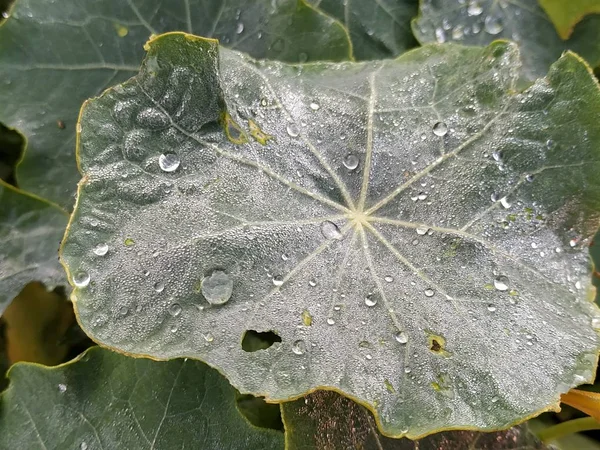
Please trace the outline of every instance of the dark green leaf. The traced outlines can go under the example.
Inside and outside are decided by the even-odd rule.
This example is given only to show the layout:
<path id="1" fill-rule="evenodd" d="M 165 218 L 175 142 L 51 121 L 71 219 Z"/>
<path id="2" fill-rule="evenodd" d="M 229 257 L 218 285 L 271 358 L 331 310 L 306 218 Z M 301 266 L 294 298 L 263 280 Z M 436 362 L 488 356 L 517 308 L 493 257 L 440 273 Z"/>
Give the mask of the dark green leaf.
<path id="1" fill-rule="evenodd" d="M 410 22 L 417 15 L 418 5 L 418 0 L 383 0 L 375 1 L 353 0 L 307 0 L 312 4 L 342 22 L 349 31 L 353 46 L 353 54 L 357 60 L 370 60 L 394 57 L 417 45 L 411 29 Z"/>
<path id="2" fill-rule="evenodd" d="M 594 378 L 598 348 L 598 310 L 589 300 L 591 274 L 586 241 L 597 229 L 600 212 L 600 91 L 586 64 L 571 53 L 564 55 L 545 77 L 521 94 L 515 88 L 519 56 L 515 45 L 499 41 L 484 49 L 452 45 L 424 47 L 387 62 L 292 65 L 258 61 L 185 34 L 170 34 L 153 39 L 141 75 L 88 103 L 82 114 L 79 158 L 84 177 L 62 254 L 76 288 L 74 296 L 82 325 L 98 342 L 136 354 L 147 354 L 163 359 L 184 356 L 199 358 L 220 369 L 242 391 L 282 401 L 322 386 L 335 388 L 375 410 L 384 434 L 416 437 L 441 429 L 466 427 L 496 430 L 558 405 L 559 394 Z M 274 333 L 282 340 L 261 351 L 246 352 L 241 343 L 248 330 Z M 99 244 L 109 249 L 103 257 L 93 253 Z"/>
<path id="3" fill-rule="evenodd" d="M 421 43 L 434 42 L 455 42 L 467 45 L 486 45 L 498 39 L 509 39 L 518 43 L 521 50 L 523 65 L 520 71 L 524 80 L 532 81 L 544 75 L 550 66 L 567 48 L 585 57 L 593 68 L 600 63 L 600 16 L 590 16 L 580 23 L 569 40 L 563 41 L 558 35 L 551 21 L 535 0 L 518 2 L 503 0 L 447 0 L 441 1 L 421 0 L 419 17 L 413 23 L 413 29 L 416 37 Z"/>
<path id="4" fill-rule="evenodd" d="M 354 402 L 332 391 L 317 391 L 297 401 L 281 404 L 286 430 L 286 450 L 348 450 L 352 449 L 371 450 L 533 450 L 546 448 L 524 427 L 515 427 L 508 430 L 492 433 L 480 433 L 469 431 L 442 432 L 416 441 L 405 439 L 390 439 L 380 433 L 370 412 Z"/>
<path id="5" fill-rule="evenodd" d="M 224 45 L 251 53 L 255 57 L 292 61 L 349 59 L 350 45 L 346 30 L 336 21 L 310 7 L 301 0 L 235 0 L 231 1 L 205 0 L 174 1 L 170 0 L 94 0 L 63 0 L 55 2 L 36 0 L 20 0 L 16 4 L 9 19 L 0 31 L 0 122 L 18 129 L 28 140 L 27 151 L 17 170 L 17 180 L 20 187 L 68 208 L 72 207 L 72 197 L 78 177 L 73 152 L 75 145 L 75 126 L 80 106 L 86 98 L 98 95 L 108 87 L 124 80 L 136 73 L 143 54 L 143 44 L 151 34 L 179 30 L 220 39 Z"/>
<path id="6" fill-rule="evenodd" d="M 600 13 L 600 0 L 571 0 L 567 1 L 561 0 L 539 0 L 539 3 L 551 19 L 558 33 L 562 39 L 568 39 L 572 33 L 575 25 L 581 21 L 587 14 Z"/>
<path id="7" fill-rule="evenodd" d="M 274 450 L 283 449 L 283 434 L 276 431 L 254 427 L 237 410 L 234 390 L 220 374 L 202 363 L 189 360 L 177 360 L 164 363 L 143 359 L 133 359 L 96 347 L 89 350 L 78 360 L 56 368 L 23 363 L 13 366 L 9 372 L 10 387 L 2 394 L 0 420 L 0 449 L 52 450 L 147 449 Z"/>
<path id="8" fill-rule="evenodd" d="M 50 290 L 57 286 L 67 284 L 65 273 L 58 260 L 58 250 L 67 222 L 67 214 L 57 206 L 21 191 L 1 181 L 0 183 L 0 312 L 4 311 L 9 302 L 31 281 L 41 281 Z"/>

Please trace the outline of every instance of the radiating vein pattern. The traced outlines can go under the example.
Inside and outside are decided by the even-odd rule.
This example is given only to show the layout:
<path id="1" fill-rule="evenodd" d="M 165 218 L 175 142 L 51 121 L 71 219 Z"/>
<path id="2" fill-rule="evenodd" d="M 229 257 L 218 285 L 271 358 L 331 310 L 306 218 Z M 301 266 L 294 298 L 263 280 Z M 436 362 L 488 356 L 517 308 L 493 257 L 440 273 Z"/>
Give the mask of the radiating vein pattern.
<path id="1" fill-rule="evenodd" d="M 560 393 L 593 376 L 599 339 L 592 325 L 597 310 L 585 299 L 590 276 L 585 245 L 597 224 L 600 193 L 598 180 L 600 132 L 589 114 L 600 113 L 600 94 L 586 67 L 573 54 L 562 57 L 547 76 L 520 94 L 515 87 L 519 57 L 513 44 L 498 42 L 485 49 L 429 46 L 388 62 L 291 65 L 259 61 L 188 35 L 174 34 L 153 40 L 139 76 L 90 102 L 83 111 L 79 153 L 84 177 L 62 255 L 76 289 L 74 296 L 81 322 L 99 342 L 130 352 L 165 358 L 191 355 L 219 368 L 237 388 L 282 401 L 324 385 L 368 404 L 386 434 L 416 437 L 440 428 L 506 426 L 556 403 Z M 247 330 L 276 333 L 282 340 L 263 351 L 245 352 L 240 343 Z"/>

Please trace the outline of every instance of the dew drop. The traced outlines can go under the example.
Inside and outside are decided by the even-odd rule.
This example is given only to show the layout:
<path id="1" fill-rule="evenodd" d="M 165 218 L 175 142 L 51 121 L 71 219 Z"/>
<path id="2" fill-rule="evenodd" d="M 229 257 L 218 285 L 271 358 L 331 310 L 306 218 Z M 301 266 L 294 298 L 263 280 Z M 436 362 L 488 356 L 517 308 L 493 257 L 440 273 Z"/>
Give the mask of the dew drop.
<path id="1" fill-rule="evenodd" d="M 437 122 L 433 127 L 433 133 L 437 136 L 441 137 L 447 134 L 448 128 L 446 123 L 444 122 Z"/>
<path id="2" fill-rule="evenodd" d="M 289 123 L 286 129 L 289 136 L 294 138 L 299 136 L 299 130 L 296 124 L 292 123 Z"/>
<path id="3" fill-rule="evenodd" d="M 80 450 L 87 450 L 88 448 L 88 446 L 86 442 L 82 442 L 80 445 Z"/>
<path id="4" fill-rule="evenodd" d="M 416 231 L 418 235 L 426 235 L 429 230 L 429 228 L 425 226 L 420 226 L 416 228 Z"/>
<path id="5" fill-rule="evenodd" d="M 332 318 L 328 318 L 327 320 L 327 324 L 329 325 L 333 325 L 335 324 L 335 320 Z"/>
<path id="6" fill-rule="evenodd" d="M 8 13 L 3 11 L 1 15 L 2 15 L 2 18 L 7 19 L 9 18 L 9 14 Z"/>
<path id="7" fill-rule="evenodd" d="M 366 354 L 365 357 L 367 360 L 372 360 L 372 355 L 370 354 Z"/>
<path id="8" fill-rule="evenodd" d="M 395 334 L 394 337 L 397 342 L 401 344 L 406 344 L 408 341 L 408 336 L 404 331 L 400 331 Z"/>
<path id="9" fill-rule="evenodd" d="M 391 276 L 387 276 L 383 279 L 387 282 L 390 283 L 394 281 L 394 278 Z"/>
<path id="10" fill-rule="evenodd" d="M 591 322 L 592 327 L 596 329 L 600 329 L 600 317 L 594 317 Z"/>
<path id="11" fill-rule="evenodd" d="M 301 355 L 305 353 L 306 349 L 306 345 L 304 341 L 302 340 L 298 340 L 293 343 L 292 348 L 292 352 L 297 355 Z"/>
<path id="12" fill-rule="evenodd" d="M 157 293 L 161 293 L 164 290 L 165 286 L 164 282 L 160 281 L 159 281 L 154 284 L 154 289 Z"/>
<path id="13" fill-rule="evenodd" d="M 433 289 L 429 288 L 424 291 L 425 296 L 430 297 L 432 297 L 434 294 L 435 293 Z"/>
<path id="14" fill-rule="evenodd" d="M 96 245 L 93 251 L 95 255 L 99 256 L 103 256 L 107 254 L 109 248 L 107 244 L 105 243 L 101 243 L 97 245 Z"/>
<path id="15" fill-rule="evenodd" d="M 348 154 L 344 159 L 343 161 L 343 165 L 349 170 L 354 170 L 358 167 L 359 163 L 359 159 L 356 155 L 352 154 Z"/>
<path id="16" fill-rule="evenodd" d="M 411 372 L 411 368 L 410 367 L 406 367 L 404 370 L 405 373 L 408 374 Z"/>
<path id="17" fill-rule="evenodd" d="M 499 399 L 499 397 L 495 396 L 491 398 L 491 402 L 494 403 L 496 403 Z"/>
<path id="18" fill-rule="evenodd" d="M 177 303 L 173 303 L 169 308 L 169 313 L 174 317 L 175 317 L 179 316 L 182 311 L 182 307 Z"/>
<path id="19" fill-rule="evenodd" d="M 493 159 L 498 162 L 500 162 L 502 159 L 502 153 L 499 151 L 494 151 L 492 154 Z"/>
<path id="20" fill-rule="evenodd" d="M 237 25 L 236 29 L 236 33 L 239 34 L 241 34 L 244 30 L 244 24 L 241 22 L 240 21 Z"/>
<path id="21" fill-rule="evenodd" d="M 211 304 L 216 305 L 220 305 L 226 303 L 231 297 L 233 290 L 233 280 L 223 270 L 214 270 L 211 275 L 204 278 L 201 283 L 201 291 L 206 300 Z"/>
<path id="22" fill-rule="evenodd" d="M 83 288 L 88 286 L 90 282 L 90 276 L 87 272 L 83 271 L 77 271 L 73 276 L 73 282 L 75 286 L 79 288 Z"/>
<path id="23" fill-rule="evenodd" d="M 502 205 L 505 209 L 509 209 L 511 206 L 511 205 L 507 199 L 508 198 L 504 197 L 500 199 L 501 206 Z"/>
<path id="24" fill-rule="evenodd" d="M 484 27 L 485 31 L 489 34 L 494 35 L 499 34 L 503 29 L 503 23 L 501 17 L 495 17 L 490 15 L 485 18 Z"/>
<path id="25" fill-rule="evenodd" d="M 67 386 L 66 385 L 61 383 L 61 384 L 58 385 L 58 388 L 61 393 L 62 393 L 66 392 L 67 388 Z"/>
<path id="26" fill-rule="evenodd" d="M 308 286 L 314 287 L 317 285 L 316 281 L 314 279 L 310 279 L 312 280 L 309 280 L 308 284 L 310 285 Z"/>
<path id="27" fill-rule="evenodd" d="M 499 275 L 501 276 L 496 277 L 494 281 L 494 286 L 497 290 L 501 291 L 505 291 L 508 290 L 509 278 L 503 275 Z"/>
<path id="28" fill-rule="evenodd" d="M 320 226 L 322 235 L 327 239 L 338 240 L 342 240 L 344 236 L 343 235 L 340 230 L 336 224 L 330 221 L 323 221 Z"/>
<path id="29" fill-rule="evenodd" d="M 571 239 L 569 243 L 570 247 L 575 247 L 577 244 L 577 240 L 575 239 Z"/>
<path id="30" fill-rule="evenodd" d="M 365 302 L 366 306 L 371 307 L 375 306 L 377 303 L 377 298 L 371 293 L 369 293 L 365 298 Z"/>
<path id="31" fill-rule="evenodd" d="M 527 182 L 532 182 L 534 179 L 535 178 L 534 175 L 530 174 L 527 174 L 525 178 Z"/>
<path id="32" fill-rule="evenodd" d="M 128 307 L 124 306 L 119 309 L 119 315 L 123 317 L 127 315 L 129 312 L 129 311 Z"/>
<path id="33" fill-rule="evenodd" d="M 480 2 L 477 0 L 471 0 L 468 5 L 467 12 L 469 16 L 478 16 L 482 13 L 483 9 L 481 6 Z"/>
<path id="34" fill-rule="evenodd" d="M 289 260 L 289 255 L 285 253 L 284 252 L 281 256 L 282 260 L 285 261 Z"/>
<path id="35" fill-rule="evenodd" d="M 498 309 L 492 304 L 488 304 L 487 308 L 489 312 L 494 312 Z"/>
<path id="36" fill-rule="evenodd" d="M 204 340 L 209 343 L 213 342 L 214 340 L 214 339 L 213 335 L 209 332 L 205 334 L 203 334 L 203 336 Z"/>
<path id="37" fill-rule="evenodd" d="M 180 160 L 179 156 L 173 153 L 167 153 L 159 155 L 159 165 L 161 169 L 165 172 L 174 172 L 178 168 L 180 164 Z"/>
<path id="38" fill-rule="evenodd" d="M 310 108 L 314 111 L 316 111 L 320 109 L 320 105 L 318 103 L 314 102 L 313 102 L 311 103 L 310 104 Z"/>
<path id="39" fill-rule="evenodd" d="M 284 284 L 283 277 L 279 276 L 281 275 L 277 275 L 272 278 L 272 282 L 274 286 L 279 287 L 283 285 Z"/>

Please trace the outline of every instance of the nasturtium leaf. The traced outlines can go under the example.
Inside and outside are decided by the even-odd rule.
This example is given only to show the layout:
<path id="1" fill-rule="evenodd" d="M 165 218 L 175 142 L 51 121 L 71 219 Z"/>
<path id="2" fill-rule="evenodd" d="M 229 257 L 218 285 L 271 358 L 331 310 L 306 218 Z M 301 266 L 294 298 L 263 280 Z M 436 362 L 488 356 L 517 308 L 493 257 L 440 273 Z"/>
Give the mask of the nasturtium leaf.
<path id="1" fill-rule="evenodd" d="M 183 34 L 167 34 L 151 41 L 140 75 L 87 103 L 82 110 L 78 157 L 83 176 L 62 252 L 73 285 L 77 312 L 84 329 L 103 345 L 163 359 L 185 356 L 201 359 L 220 369 L 240 391 L 283 401 L 324 385 L 344 393 L 372 409 L 385 435 L 417 437 L 441 429 L 468 427 L 496 430 L 558 405 L 559 394 L 594 377 L 599 344 L 596 307 L 589 299 L 591 276 L 586 240 L 596 231 L 600 216 L 599 142 L 600 89 L 583 61 L 569 52 L 552 67 L 549 75 L 521 94 L 515 90 L 519 57 L 516 45 L 499 41 L 484 49 L 453 45 L 421 47 L 394 60 L 365 63 L 322 63 L 298 66 L 256 61 L 203 39 Z M 264 350 L 244 351 L 244 335 L 266 333 L 276 336 Z M 100 245 L 107 250 L 100 256 L 93 251 Z"/>
<path id="2" fill-rule="evenodd" d="M 133 0 L 126 2 L 119 0 L 68 0 L 53 2 L 38 0 L 19 0 L 14 6 L 10 17 L 0 30 L 0 122 L 20 130 L 28 140 L 27 152 L 17 169 L 17 180 L 21 188 L 53 201 L 67 208 L 71 208 L 78 175 L 73 157 L 77 113 L 85 98 L 98 95 L 105 89 L 130 77 L 138 71 L 143 54 L 143 45 L 150 35 L 167 31 L 182 30 L 220 39 L 223 45 L 245 51 L 256 57 L 292 61 L 349 59 L 351 47 L 347 32 L 339 22 L 314 9 L 302 0 L 236 0 L 232 1 L 212 0 Z"/>
<path id="3" fill-rule="evenodd" d="M 368 410 L 352 401 L 332 391 L 318 391 L 293 402 L 282 403 L 281 407 L 286 431 L 286 450 L 345 450 L 350 449 L 373 450 L 489 450 L 499 449 L 508 450 L 534 450 L 547 448 L 525 427 L 514 427 L 507 430 L 493 433 L 483 433 L 468 431 L 458 431 L 438 433 L 416 441 L 405 439 L 391 439 L 381 434 Z"/>
<path id="4" fill-rule="evenodd" d="M 594 67 L 600 63 L 600 16 L 589 16 L 578 25 L 570 39 L 565 41 L 561 39 L 549 18 L 536 1 L 518 2 L 503 0 L 447 0 L 443 1 L 421 0 L 419 16 L 413 21 L 413 30 L 420 43 L 435 42 L 455 42 L 467 45 L 486 45 L 498 39 L 508 39 L 519 43 L 523 63 L 522 76 L 524 80 L 532 81 L 546 74 L 550 66 L 566 50 L 571 50 L 581 55 Z"/>
<path id="5" fill-rule="evenodd" d="M 57 206 L 19 190 L 0 180 L 0 314 L 13 299 L 30 281 L 40 281 L 50 290 L 57 286 L 68 285 L 63 268 L 58 260 L 58 248 L 68 220 L 68 215 Z"/>
<path id="6" fill-rule="evenodd" d="M 0 399 L 0 449 L 38 449 L 55 450 L 72 449 L 85 450 L 108 449 L 165 449 L 274 450 L 283 449 L 283 433 L 253 426 L 237 411 L 235 399 L 236 392 L 219 373 L 200 362 L 189 360 L 178 360 L 163 362 L 130 358 L 96 347 L 89 350 L 79 359 L 56 368 L 50 368 L 28 363 L 19 363 L 9 370 L 10 385 Z"/>
<path id="7" fill-rule="evenodd" d="M 538 0 L 540 4 L 552 21 L 560 37 L 565 40 L 569 38 L 572 33 L 575 26 L 578 23 L 587 15 L 596 13 L 600 13 L 600 0 L 571 0 L 567 1 L 561 0 Z"/>
<path id="8" fill-rule="evenodd" d="M 353 0 L 308 0 L 308 2 L 341 21 L 348 30 L 353 46 L 353 54 L 357 60 L 369 60 L 390 58 L 396 56 L 417 45 L 411 29 L 411 20 L 417 15 L 418 7 L 418 0 L 383 0 L 375 1 Z"/>

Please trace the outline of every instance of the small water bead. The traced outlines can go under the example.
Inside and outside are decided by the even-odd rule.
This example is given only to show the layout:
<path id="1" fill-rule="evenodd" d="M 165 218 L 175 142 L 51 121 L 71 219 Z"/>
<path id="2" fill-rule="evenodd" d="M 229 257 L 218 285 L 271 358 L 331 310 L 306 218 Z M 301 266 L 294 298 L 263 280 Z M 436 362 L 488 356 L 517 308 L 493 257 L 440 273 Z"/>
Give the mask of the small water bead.
<path id="1" fill-rule="evenodd" d="M 366 354 L 365 357 L 367 360 L 372 360 L 372 355 L 370 354 Z"/>
<path id="2" fill-rule="evenodd" d="M 502 159 L 502 152 L 498 151 L 494 151 L 492 154 L 493 159 L 498 162 L 500 162 Z"/>
<path id="3" fill-rule="evenodd" d="M 169 308 L 169 312 L 173 317 L 177 317 L 182 311 L 182 307 L 177 303 L 173 303 Z"/>
<path id="4" fill-rule="evenodd" d="M 80 445 L 80 450 L 87 450 L 88 448 L 88 446 L 86 442 L 82 442 Z"/>
<path id="5" fill-rule="evenodd" d="M 309 104 L 310 108 L 314 111 L 316 111 L 320 109 L 320 105 L 318 103 L 314 102 L 313 102 Z"/>
<path id="6" fill-rule="evenodd" d="M 348 154 L 344 159 L 343 161 L 343 165 L 349 170 L 354 170 L 358 167 L 359 163 L 359 159 L 356 155 L 352 154 Z"/>
<path id="7" fill-rule="evenodd" d="M 430 297 L 432 297 L 434 294 L 435 293 L 433 289 L 429 288 L 424 291 L 425 296 Z"/>
<path id="8" fill-rule="evenodd" d="M 289 259 L 289 255 L 285 253 L 284 252 L 281 256 L 281 257 L 283 261 L 287 261 Z"/>
<path id="9" fill-rule="evenodd" d="M 165 172 L 174 172 L 178 168 L 180 164 L 180 160 L 179 156 L 173 153 L 167 153 L 159 155 L 159 165 L 161 169 Z"/>
<path id="10" fill-rule="evenodd" d="M 374 294 L 369 293 L 365 298 L 365 302 L 366 306 L 371 307 L 375 306 L 377 303 L 377 298 L 372 295 Z"/>
<path id="11" fill-rule="evenodd" d="M 500 199 L 501 206 L 502 205 L 505 209 L 509 209 L 511 207 L 511 203 L 508 201 L 506 197 L 504 197 Z"/>
<path id="12" fill-rule="evenodd" d="M 327 239 L 338 240 L 342 240 L 344 237 L 339 228 L 336 224 L 330 221 L 322 222 L 320 227 L 322 235 Z"/>
<path id="13" fill-rule="evenodd" d="M 9 18 L 9 14 L 8 13 L 3 11 L 1 15 L 3 17 L 1 18 L 7 19 Z"/>
<path id="14" fill-rule="evenodd" d="M 496 403 L 499 399 L 499 397 L 495 396 L 491 398 L 491 402 L 494 403 Z"/>
<path id="15" fill-rule="evenodd" d="M 494 312 L 498 309 L 492 304 L 488 304 L 487 308 L 489 312 Z"/>
<path id="16" fill-rule="evenodd" d="M 119 309 L 119 315 L 123 317 L 127 315 L 129 312 L 129 311 L 128 307 L 124 306 Z"/>
<path id="17" fill-rule="evenodd" d="M 483 8 L 481 6 L 480 2 L 477 0 L 471 0 L 468 5 L 467 12 L 469 16 L 478 16 L 483 12 Z"/>
<path id="18" fill-rule="evenodd" d="M 233 281 L 228 274 L 221 270 L 214 270 L 211 275 L 204 278 L 201 283 L 201 290 L 202 294 L 209 303 L 215 305 L 221 305 L 227 302 L 231 297 L 233 290 Z"/>
<path id="19" fill-rule="evenodd" d="M 154 289 L 157 293 L 161 293 L 165 288 L 165 286 L 164 282 L 160 281 L 159 281 L 154 284 Z"/>
<path id="20" fill-rule="evenodd" d="M 503 31 L 503 23 L 501 17 L 487 16 L 484 22 L 484 28 L 487 33 L 492 35 L 496 35 Z"/>
<path id="21" fill-rule="evenodd" d="M 394 337 L 397 342 L 401 344 L 406 344 L 408 341 L 408 336 L 404 331 L 400 331 L 395 334 Z"/>
<path id="22" fill-rule="evenodd" d="M 244 30 L 244 24 L 241 22 L 239 22 L 236 27 L 236 32 L 237 34 L 241 34 Z"/>
<path id="23" fill-rule="evenodd" d="M 336 311 L 340 311 L 341 310 L 341 306 L 340 305 L 336 305 L 332 308 Z"/>
<path id="24" fill-rule="evenodd" d="M 418 235 L 426 235 L 429 230 L 429 228 L 425 226 L 420 226 L 416 228 L 416 231 Z"/>
<path id="25" fill-rule="evenodd" d="M 105 243 L 101 243 L 97 245 L 96 246 L 93 251 L 95 255 L 99 256 L 103 256 L 107 254 L 109 248 L 107 244 Z"/>
<path id="26" fill-rule="evenodd" d="M 317 285 L 316 281 L 314 279 L 310 279 L 312 280 L 309 280 L 308 284 L 310 285 L 308 286 L 314 287 Z"/>
<path id="27" fill-rule="evenodd" d="M 214 341 L 214 339 L 213 335 L 209 332 L 210 333 L 203 334 L 203 336 L 204 340 L 208 343 L 210 343 Z"/>
<path id="28" fill-rule="evenodd" d="M 272 282 L 274 286 L 278 287 L 282 286 L 284 282 L 282 277 L 278 275 L 272 278 Z"/>
<path id="29" fill-rule="evenodd" d="M 527 174 L 525 178 L 527 182 L 532 182 L 534 179 L 535 178 L 534 175 L 530 174 Z"/>
<path id="30" fill-rule="evenodd" d="M 387 276 L 383 279 L 387 282 L 390 283 L 394 281 L 394 278 L 391 276 Z"/>
<path id="31" fill-rule="evenodd" d="M 577 240 L 575 239 L 573 239 L 569 241 L 570 248 L 571 247 L 575 247 L 577 244 Z"/>
<path id="32" fill-rule="evenodd" d="M 290 123 L 289 125 L 288 123 L 286 130 L 289 136 L 294 138 L 299 136 L 299 130 L 296 124 L 292 123 Z"/>
<path id="33" fill-rule="evenodd" d="M 594 317 L 591 322 L 592 327 L 596 329 L 600 329 L 600 317 Z"/>
<path id="34" fill-rule="evenodd" d="M 441 137 L 446 135 L 448 130 L 447 124 L 444 122 L 437 122 L 433 127 L 433 133 L 437 136 Z"/>
<path id="35" fill-rule="evenodd" d="M 505 275 L 500 275 L 494 279 L 494 286 L 497 290 L 501 291 L 505 291 L 508 290 L 509 286 L 508 287 L 509 281 L 508 277 L 504 276 Z"/>
<path id="36" fill-rule="evenodd" d="M 292 352 L 297 355 L 303 355 L 306 351 L 306 345 L 304 341 L 302 340 L 298 340 L 293 343 L 292 348 Z"/>
<path id="37" fill-rule="evenodd" d="M 405 373 L 407 374 L 411 373 L 411 369 L 410 367 L 406 367 L 404 370 Z"/>
<path id="38" fill-rule="evenodd" d="M 90 282 L 90 276 L 87 272 L 83 271 L 77 271 L 73 276 L 73 282 L 75 286 L 79 288 L 83 288 L 88 286 Z"/>
<path id="39" fill-rule="evenodd" d="M 332 318 L 328 318 L 326 322 L 327 322 L 328 325 L 333 325 L 335 324 L 335 320 Z"/>
<path id="40" fill-rule="evenodd" d="M 66 392 L 67 388 L 67 386 L 66 385 L 61 383 L 61 384 L 58 385 L 58 388 L 61 393 L 62 393 Z"/>

